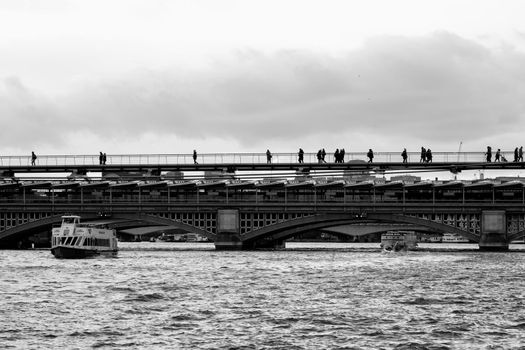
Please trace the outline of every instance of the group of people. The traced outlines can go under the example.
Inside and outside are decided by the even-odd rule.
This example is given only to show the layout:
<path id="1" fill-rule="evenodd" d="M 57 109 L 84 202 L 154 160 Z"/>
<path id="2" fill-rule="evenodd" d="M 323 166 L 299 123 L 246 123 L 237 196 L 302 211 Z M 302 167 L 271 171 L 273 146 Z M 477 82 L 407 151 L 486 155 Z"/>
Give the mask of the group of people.
<path id="1" fill-rule="evenodd" d="M 523 162 L 523 146 L 520 147 L 516 147 L 514 151 L 514 158 L 513 162 Z M 494 162 L 507 162 L 507 160 L 503 154 L 501 153 L 501 149 L 497 148 L 499 149 L 495 152 Z M 487 150 L 485 154 L 486 156 L 486 161 L 488 162 L 492 162 L 492 150 L 491 146 L 487 146 Z"/>
<path id="2" fill-rule="evenodd" d="M 107 160 L 107 156 L 106 153 L 100 152 L 99 157 L 99 165 L 105 165 Z"/>
<path id="3" fill-rule="evenodd" d="M 334 157 L 335 163 L 344 163 L 345 151 L 345 150 L 343 147 L 341 150 L 337 149 L 336 150 L 334 153 Z"/>
<path id="4" fill-rule="evenodd" d="M 431 149 L 425 149 L 425 147 L 421 147 L 421 151 L 420 164 L 421 162 L 426 163 L 431 163 L 433 158 Z M 404 159 L 402 163 L 406 163 Z M 406 153 L 406 148 L 405 151 Z"/>

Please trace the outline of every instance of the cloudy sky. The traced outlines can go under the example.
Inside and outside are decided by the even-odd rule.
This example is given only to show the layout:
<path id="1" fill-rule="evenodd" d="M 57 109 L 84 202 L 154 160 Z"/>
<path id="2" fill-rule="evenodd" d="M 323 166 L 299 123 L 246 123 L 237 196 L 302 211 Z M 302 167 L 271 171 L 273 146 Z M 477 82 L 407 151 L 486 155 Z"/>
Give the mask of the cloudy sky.
<path id="1" fill-rule="evenodd" d="M 240 0 L 45 0 L 0 0 L 0 154 L 26 154 L 35 149 L 40 154 L 145 153 L 190 153 L 195 147 L 200 153 L 225 152 L 264 152 L 268 147 L 274 152 L 294 152 L 301 146 L 306 152 L 343 147 L 348 151 L 399 151 L 404 147 L 416 151 L 423 145 L 438 151 L 457 151 L 461 140 L 465 151 L 483 150 L 487 145 L 508 150 L 525 143 L 525 1 L 430 1 Z"/>

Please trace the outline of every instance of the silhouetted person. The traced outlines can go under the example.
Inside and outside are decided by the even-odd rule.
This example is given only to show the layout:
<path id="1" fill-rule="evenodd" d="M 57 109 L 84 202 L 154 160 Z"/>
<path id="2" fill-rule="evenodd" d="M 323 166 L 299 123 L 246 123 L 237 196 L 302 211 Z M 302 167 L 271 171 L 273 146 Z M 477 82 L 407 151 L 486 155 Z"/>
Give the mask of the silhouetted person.
<path id="1" fill-rule="evenodd" d="M 198 164 L 197 161 L 197 154 L 196 150 L 193 150 L 193 158 L 194 164 Z"/>
<path id="2" fill-rule="evenodd" d="M 102 164 L 105 165 L 106 165 L 107 157 L 106 153 L 103 153 L 102 160 Z"/>
<path id="3" fill-rule="evenodd" d="M 487 162 L 491 162 L 492 158 L 492 150 L 490 146 L 487 146 L 487 152 L 485 153 L 486 155 L 486 160 Z"/>
<path id="4" fill-rule="evenodd" d="M 427 163 L 431 163 L 432 161 L 432 153 L 430 149 L 429 148 L 426 152 L 426 161 Z"/>
<path id="5" fill-rule="evenodd" d="M 304 161 L 304 150 L 303 152 L 302 148 L 300 148 L 298 154 L 298 161 L 299 163 L 303 163 Z"/>
<path id="6" fill-rule="evenodd" d="M 339 149 L 336 149 L 335 153 L 334 151 L 334 159 L 335 163 L 339 163 L 340 158 L 340 154 Z"/>
<path id="7" fill-rule="evenodd" d="M 272 155 L 270 151 L 268 150 L 270 149 L 267 149 L 266 154 L 267 159 L 267 163 L 270 164 L 272 161 Z"/>
<path id="8" fill-rule="evenodd" d="M 104 153 L 100 152 L 99 157 L 99 165 L 102 165 L 103 163 L 103 154 Z"/>
<path id="9" fill-rule="evenodd" d="M 426 149 L 423 147 L 421 147 L 421 155 L 420 162 L 426 162 Z"/>
<path id="10" fill-rule="evenodd" d="M 519 162 L 523 162 L 523 147 L 522 145 L 519 149 L 518 156 L 518 160 Z"/>
<path id="11" fill-rule="evenodd" d="M 513 162 L 518 162 L 519 156 L 519 151 L 517 146 L 514 151 L 514 158 Z"/>
<path id="12" fill-rule="evenodd" d="M 501 153 L 500 149 L 498 149 L 495 155 L 495 162 L 500 162 Z"/>
<path id="13" fill-rule="evenodd" d="M 407 163 L 407 159 L 408 157 L 406 148 L 404 148 L 403 152 L 401 154 L 403 161 L 403 163 Z"/>
<path id="14" fill-rule="evenodd" d="M 367 152 L 367 156 L 369 159 L 368 163 L 372 163 L 373 162 L 374 154 L 372 150 L 373 149 L 369 149 L 368 154 Z"/>
<path id="15" fill-rule="evenodd" d="M 34 166 L 36 165 L 36 161 L 37 157 L 35 153 L 33 152 L 35 151 L 32 151 L 31 160 L 31 165 Z"/>
<path id="16" fill-rule="evenodd" d="M 325 159 L 326 155 L 326 152 L 324 148 L 321 150 L 321 159 L 323 163 L 326 163 Z"/>
<path id="17" fill-rule="evenodd" d="M 345 151 L 345 150 L 343 147 L 340 151 L 340 163 L 344 163 Z"/>
<path id="18" fill-rule="evenodd" d="M 320 149 L 317 153 L 317 155 L 318 163 L 322 163 L 322 150 Z"/>

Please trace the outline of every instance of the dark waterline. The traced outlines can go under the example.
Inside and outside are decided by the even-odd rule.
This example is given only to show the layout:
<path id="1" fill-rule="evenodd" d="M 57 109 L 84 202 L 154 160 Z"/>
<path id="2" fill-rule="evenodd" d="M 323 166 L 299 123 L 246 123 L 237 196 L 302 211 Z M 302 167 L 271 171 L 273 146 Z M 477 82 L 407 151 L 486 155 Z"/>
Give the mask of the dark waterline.
<path id="1" fill-rule="evenodd" d="M 509 253 L 482 253 L 475 250 L 476 245 L 455 245 L 456 251 L 420 251 L 401 254 L 384 254 L 377 249 L 378 243 L 334 248 L 333 244 L 316 243 L 312 244 L 292 243 L 289 251 L 217 252 L 208 244 L 145 243 L 123 243 L 117 259 L 101 258 L 81 260 L 57 260 L 46 250 L 24 251 L 0 251 L 0 348 L 35 349 L 50 348 L 149 348 L 214 349 L 221 348 L 244 349 L 498 349 L 518 348 L 525 343 L 525 328 L 523 279 L 525 275 L 524 245 L 512 245 Z"/>

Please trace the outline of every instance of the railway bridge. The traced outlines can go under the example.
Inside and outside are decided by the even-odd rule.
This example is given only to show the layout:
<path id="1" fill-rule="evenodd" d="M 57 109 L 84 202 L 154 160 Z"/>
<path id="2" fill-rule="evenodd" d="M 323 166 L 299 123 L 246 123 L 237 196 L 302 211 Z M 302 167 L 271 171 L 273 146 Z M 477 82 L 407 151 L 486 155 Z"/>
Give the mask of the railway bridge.
<path id="1" fill-rule="evenodd" d="M 375 225 L 382 230 L 389 230 L 389 224 L 434 232 L 453 232 L 478 243 L 482 250 L 507 250 L 510 241 L 525 237 L 525 187 L 522 181 L 422 181 L 411 183 L 378 179 L 358 182 L 342 178 L 324 179 L 319 178 L 248 180 L 230 178 L 224 179 L 176 180 L 143 178 L 132 179 L 104 179 L 92 180 L 84 178 L 43 180 L 4 179 L 0 184 L 0 246 L 9 246 L 32 233 L 48 229 L 65 214 L 78 214 L 85 220 L 109 220 L 135 226 L 148 225 L 165 225 L 202 234 L 214 242 L 217 249 L 249 249 L 281 246 L 285 240 L 307 231 L 345 225 Z"/>

